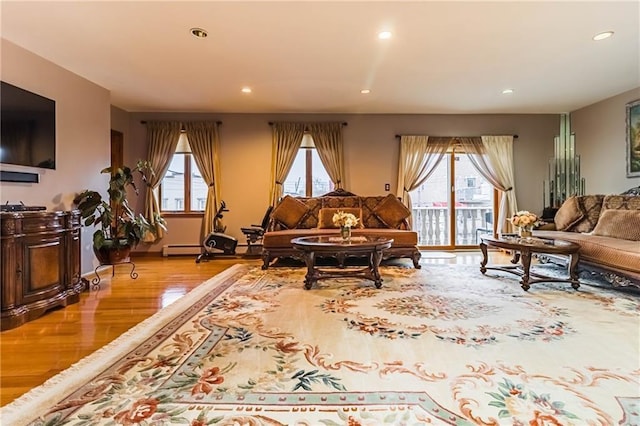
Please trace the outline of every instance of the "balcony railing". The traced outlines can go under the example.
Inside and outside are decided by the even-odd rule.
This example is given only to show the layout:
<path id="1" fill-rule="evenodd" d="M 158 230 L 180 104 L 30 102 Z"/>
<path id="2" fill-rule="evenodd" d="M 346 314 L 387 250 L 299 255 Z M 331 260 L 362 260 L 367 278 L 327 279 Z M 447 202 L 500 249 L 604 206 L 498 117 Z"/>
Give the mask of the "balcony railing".
<path id="1" fill-rule="evenodd" d="M 455 241 L 456 245 L 475 245 L 478 243 L 477 238 L 480 232 L 491 232 L 492 228 L 492 209 L 488 207 L 461 207 L 457 206 L 455 209 L 456 215 L 456 238 L 449 238 L 450 228 L 450 213 L 448 207 L 412 207 L 413 229 L 418 232 L 418 244 L 422 246 L 435 245 L 451 245 Z"/>

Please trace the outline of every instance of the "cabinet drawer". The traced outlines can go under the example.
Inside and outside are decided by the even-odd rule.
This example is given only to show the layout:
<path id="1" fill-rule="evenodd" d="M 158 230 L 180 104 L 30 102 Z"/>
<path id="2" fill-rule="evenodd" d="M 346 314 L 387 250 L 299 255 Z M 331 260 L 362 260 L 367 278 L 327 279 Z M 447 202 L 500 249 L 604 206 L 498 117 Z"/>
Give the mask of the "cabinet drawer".
<path id="1" fill-rule="evenodd" d="M 30 217 L 27 213 L 21 222 L 22 226 L 21 232 L 25 234 L 30 234 L 54 231 L 60 231 L 64 229 L 64 217 L 60 215 L 48 215 L 44 221 L 42 217 Z"/>

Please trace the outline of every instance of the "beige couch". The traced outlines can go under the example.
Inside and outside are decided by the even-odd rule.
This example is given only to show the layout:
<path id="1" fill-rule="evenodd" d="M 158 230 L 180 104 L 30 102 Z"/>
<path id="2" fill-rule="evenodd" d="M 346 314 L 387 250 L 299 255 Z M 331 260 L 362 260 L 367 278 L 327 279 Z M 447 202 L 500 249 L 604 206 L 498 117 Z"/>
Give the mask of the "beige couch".
<path id="1" fill-rule="evenodd" d="M 301 258 L 301 253 L 292 247 L 291 240 L 298 237 L 318 235 L 339 234 L 340 230 L 330 221 L 334 213 L 339 210 L 353 213 L 360 218 L 361 226 L 352 229 L 352 236 L 367 235 L 385 237 L 393 239 L 392 247 L 383 252 L 384 259 L 393 258 L 410 258 L 415 268 L 420 268 L 419 262 L 421 255 L 417 245 L 418 241 L 418 233 L 410 230 L 408 220 L 411 213 L 395 196 L 358 196 L 345 191 L 338 191 L 319 197 L 308 198 L 285 196 L 273 210 L 263 240 L 262 256 L 264 269 L 268 268 L 272 260 L 281 257 Z"/>
<path id="2" fill-rule="evenodd" d="M 615 286 L 634 286 L 640 289 L 640 196 L 626 195 L 589 195 L 569 197 L 554 216 L 554 223 L 543 226 L 534 232 L 534 236 L 557 238 L 574 242 L 581 246 L 579 268 L 581 272 L 599 276 Z"/>

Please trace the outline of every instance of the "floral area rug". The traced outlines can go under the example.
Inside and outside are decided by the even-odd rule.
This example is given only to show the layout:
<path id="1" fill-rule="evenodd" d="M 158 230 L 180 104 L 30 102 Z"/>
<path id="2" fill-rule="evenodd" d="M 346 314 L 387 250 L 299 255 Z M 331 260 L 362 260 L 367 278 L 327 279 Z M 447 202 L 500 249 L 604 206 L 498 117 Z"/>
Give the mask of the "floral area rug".
<path id="1" fill-rule="evenodd" d="M 322 280 L 311 290 L 303 290 L 304 268 L 271 268 L 266 271 L 245 265 L 237 265 L 205 283 L 164 310 L 107 347 L 2 409 L 2 424 L 68 425 L 151 425 L 174 424 L 209 425 L 374 425 L 386 424 L 521 425 L 628 425 L 640 423 L 640 297 L 585 285 L 576 291 L 566 284 L 540 283 L 525 292 L 511 275 L 480 274 L 476 265 L 424 265 L 422 270 L 399 267 L 382 267 L 383 287 L 378 290 L 369 282 L 351 278 Z"/>

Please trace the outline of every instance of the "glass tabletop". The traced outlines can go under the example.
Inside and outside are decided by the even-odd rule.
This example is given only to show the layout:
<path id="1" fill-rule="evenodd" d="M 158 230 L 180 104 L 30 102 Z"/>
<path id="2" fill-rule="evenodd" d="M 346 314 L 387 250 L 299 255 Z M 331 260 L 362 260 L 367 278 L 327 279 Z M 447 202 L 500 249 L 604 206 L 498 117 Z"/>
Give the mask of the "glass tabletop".
<path id="1" fill-rule="evenodd" d="M 302 246 L 322 246 L 333 247 L 338 246 L 345 247 L 354 246 L 352 247 L 373 246 L 383 244 L 392 243 L 393 239 L 383 237 L 362 235 L 353 236 L 346 240 L 338 235 L 321 235 L 319 236 L 312 236 L 300 237 L 292 239 L 292 244 Z"/>

